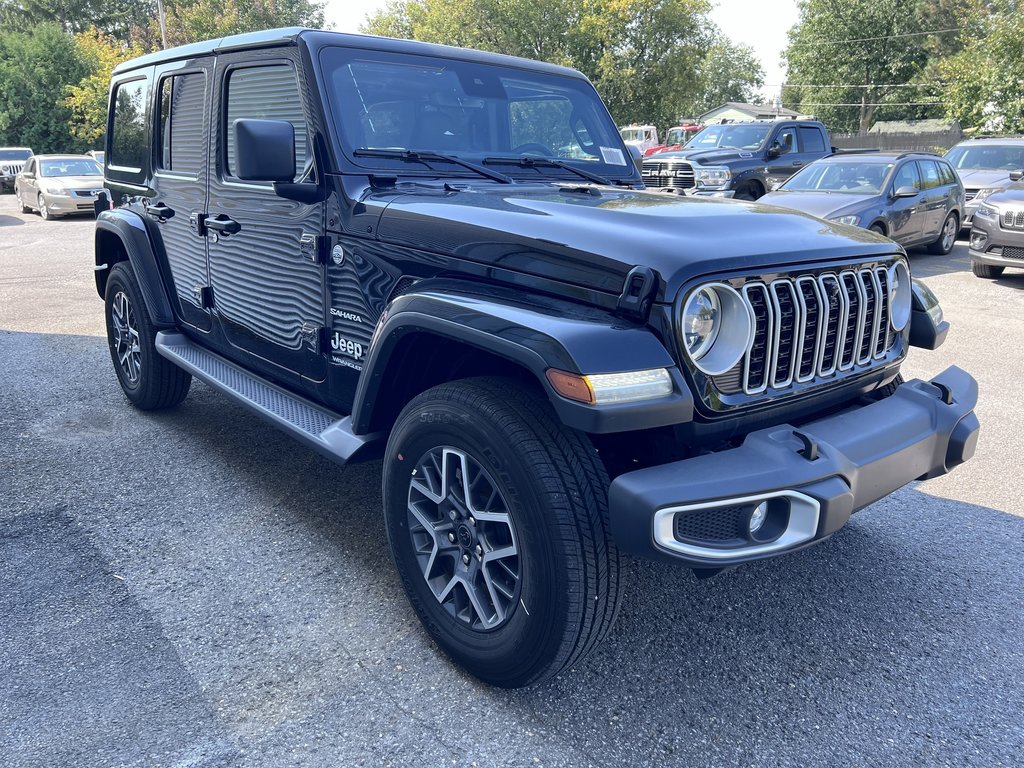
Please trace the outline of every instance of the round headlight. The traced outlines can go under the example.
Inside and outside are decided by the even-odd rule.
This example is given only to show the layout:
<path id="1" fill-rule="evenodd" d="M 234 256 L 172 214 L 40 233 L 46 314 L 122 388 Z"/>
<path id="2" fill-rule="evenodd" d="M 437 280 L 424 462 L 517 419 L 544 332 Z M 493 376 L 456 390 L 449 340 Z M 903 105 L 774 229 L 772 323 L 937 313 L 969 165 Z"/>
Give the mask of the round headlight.
<path id="1" fill-rule="evenodd" d="M 691 293 L 683 304 L 680 320 L 680 335 L 687 354 L 698 369 L 709 376 L 720 375 L 732 369 L 746 352 L 752 338 L 754 321 L 753 314 L 747 303 L 737 291 L 728 285 L 719 283 L 702 286 Z"/>
<path id="2" fill-rule="evenodd" d="M 911 314 L 911 306 L 912 288 L 909 270 L 905 262 L 897 261 L 888 269 L 888 277 L 890 316 L 891 325 L 895 331 L 902 331 L 909 321 Z"/>

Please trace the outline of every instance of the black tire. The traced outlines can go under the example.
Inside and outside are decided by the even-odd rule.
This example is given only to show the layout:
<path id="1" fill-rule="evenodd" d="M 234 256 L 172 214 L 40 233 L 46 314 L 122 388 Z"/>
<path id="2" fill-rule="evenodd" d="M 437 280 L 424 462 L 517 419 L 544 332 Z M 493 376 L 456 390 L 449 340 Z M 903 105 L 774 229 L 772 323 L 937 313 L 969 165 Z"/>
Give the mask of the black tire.
<path id="1" fill-rule="evenodd" d="M 509 688 L 536 684 L 571 666 L 592 650 L 611 628 L 619 605 L 619 553 L 607 530 L 607 473 L 588 437 L 560 425 L 546 400 L 509 379 L 481 378 L 442 384 L 414 398 L 400 414 L 389 439 L 384 462 L 383 490 L 387 532 L 395 565 L 410 602 L 429 634 L 455 662 L 488 684 Z M 458 595 L 469 606 L 468 587 L 452 586 L 460 572 L 471 580 L 486 567 L 482 554 L 478 565 L 471 557 L 479 542 L 469 542 L 459 555 L 467 522 L 475 528 L 486 524 L 460 516 L 416 491 L 416 481 L 443 488 L 444 500 L 458 500 L 459 487 L 436 482 L 440 475 L 425 463 L 444 448 L 444 459 L 462 454 L 465 479 L 473 474 L 471 488 L 497 488 L 482 507 L 507 510 L 509 534 L 505 536 L 518 554 L 504 562 L 510 566 L 502 598 L 507 600 L 505 611 L 490 610 L 498 602 L 483 603 L 496 623 L 484 627 L 480 613 L 471 608 L 458 615 Z M 426 507 L 416 507 L 438 522 L 428 530 L 410 510 L 425 499 Z M 485 547 L 491 547 L 490 534 L 484 528 L 478 533 Z M 447 603 L 437 592 L 451 589 Z M 431 587 L 425 575 L 437 573 Z"/>
<path id="2" fill-rule="evenodd" d="M 892 381 L 880 388 L 875 390 L 871 395 L 874 399 L 881 400 L 886 398 L 894 394 L 897 388 L 905 382 L 902 374 L 898 374 Z"/>
<path id="3" fill-rule="evenodd" d="M 883 227 L 879 224 L 872 224 L 869 228 L 870 231 L 876 234 L 880 235 L 884 237 L 887 236 L 885 232 Z"/>
<path id="4" fill-rule="evenodd" d="M 156 333 L 133 270 L 128 262 L 122 261 L 114 265 L 108 278 L 105 295 L 105 316 L 109 349 L 117 378 L 128 400 L 140 410 L 152 410 L 172 407 L 178 404 L 187 396 L 192 378 L 190 374 L 159 355 L 154 347 Z"/>
<path id="5" fill-rule="evenodd" d="M 972 260 L 972 271 L 975 276 L 986 279 L 995 279 L 1001 276 L 1005 267 L 985 264 Z"/>
<path id="6" fill-rule="evenodd" d="M 748 201 L 755 201 L 765 194 L 763 187 L 757 181 L 751 181 L 743 184 L 735 191 L 734 199 Z"/>
<path id="7" fill-rule="evenodd" d="M 45 199 L 42 193 L 40 193 L 37 199 L 38 209 L 40 217 L 45 221 L 51 221 L 57 218 L 49 209 L 45 201 Z"/>
<path id="8" fill-rule="evenodd" d="M 936 240 L 928 245 L 928 251 L 933 254 L 940 255 L 948 255 L 953 249 L 955 245 L 959 231 L 959 219 L 958 215 L 955 211 L 949 213 L 945 220 L 938 236 Z"/>
<path id="9" fill-rule="evenodd" d="M 21 194 L 19 190 L 15 190 L 17 200 L 20 210 L 22 214 L 28 214 L 32 212 L 32 208 L 25 205 L 22 199 Z"/>

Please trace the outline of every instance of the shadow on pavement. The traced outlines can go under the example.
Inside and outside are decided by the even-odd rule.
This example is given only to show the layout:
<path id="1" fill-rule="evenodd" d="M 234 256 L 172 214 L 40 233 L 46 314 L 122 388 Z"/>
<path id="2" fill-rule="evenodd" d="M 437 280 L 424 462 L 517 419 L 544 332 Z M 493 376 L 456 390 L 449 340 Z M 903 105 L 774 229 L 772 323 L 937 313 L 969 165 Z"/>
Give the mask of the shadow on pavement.
<path id="1" fill-rule="evenodd" d="M 25 223 L 22 219 L 12 216 L 0 215 L 0 227 L 23 225 Z"/>

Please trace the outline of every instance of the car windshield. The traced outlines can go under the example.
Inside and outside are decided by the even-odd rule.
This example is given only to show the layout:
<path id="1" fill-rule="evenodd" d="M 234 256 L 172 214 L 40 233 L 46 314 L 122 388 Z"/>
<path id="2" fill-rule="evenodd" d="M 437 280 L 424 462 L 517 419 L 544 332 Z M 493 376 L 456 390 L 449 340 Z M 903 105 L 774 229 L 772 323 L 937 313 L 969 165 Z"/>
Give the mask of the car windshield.
<path id="1" fill-rule="evenodd" d="M 780 187 L 786 191 L 809 192 L 840 192 L 846 194 L 860 194 L 869 195 L 880 194 L 888 174 L 894 164 L 873 162 L 865 163 L 840 161 L 838 162 L 819 162 L 810 164 L 795 174 Z"/>
<path id="2" fill-rule="evenodd" d="M 94 176 L 102 176 L 102 170 L 96 162 L 89 158 L 69 158 L 63 159 L 41 160 L 39 164 L 39 175 L 45 177 Z"/>
<path id="3" fill-rule="evenodd" d="M 665 142 L 666 145 L 672 145 L 683 144 L 685 141 L 689 132 L 683 129 L 678 129 L 674 128 L 669 130 Z"/>
<path id="4" fill-rule="evenodd" d="M 718 147 L 751 150 L 756 150 L 762 145 L 772 126 L 763 125 L 723 124 L 706 128 L 699 133 L 685 146 L 689 149 L 695 149 L 714 148 Z"/>
<path id="5" fill-rule="evenodd" d="M 522 156 L 557 158 L 606 177 L 632 176 L 637 172 L 616 128 L 594 88 L 584 79 L 551 73 L 424 56 L 328 48 L 321 55 L 331 108 L 346 151 L 360 166 L 410 170 L 409 157 L 395 157 L 402 150 L 439 153 L 476 163 L 485 163 L 506 174 L 578 176 L 553 164 L 519 165 Z M 466 169 L 436 158 L 423 160 L 423 167 L 463 175 Z"/>
<path id="6" fill-rule="evenodd" d="M 30 150 L 24 149 L 4 149 L 0 151 L 0 161 L 18 161 L 27 160 L 32 154 Z"/>
<path id="7" fill-rule="evenodd" d="M 948 152 L 945 157 L 957 170 L 1013 170 L 1024 169 L 1024 146 L 979 144 L 979 145 L 955 147 Z"/>
<path id="8" fill-rule="evenodd" d="M 643 141 L 647 138 L 647 134 L 644 129 L 624 128 L 620 130 L 620 134 L 624 142 L 639 142 Z"/>
<path id="9" fill-rule="evenodd" d="M 105 153 L 102 151 L 98 151 L 94 153 L 93 157 L 96 162 L 100 164 L 104 162 L 105 157 Z"/>

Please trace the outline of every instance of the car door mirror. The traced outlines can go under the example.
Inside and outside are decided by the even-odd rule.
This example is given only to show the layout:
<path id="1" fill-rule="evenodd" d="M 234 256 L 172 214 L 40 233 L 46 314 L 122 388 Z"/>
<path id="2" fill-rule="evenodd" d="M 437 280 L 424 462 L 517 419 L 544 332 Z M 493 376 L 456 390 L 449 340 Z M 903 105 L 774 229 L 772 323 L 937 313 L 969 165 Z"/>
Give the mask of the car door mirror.
<path id="1" fill-rule="evenodd" d="M 1009 176 L 1010 180 L 1016 182 L 1021 180 L 1024 176 L 1024 169 L 1021 169 L 1010 172 Z"/>
<path id="2" fill-rule="evenodd" d="M 776 142 L 769 147 L 766 153 L 766 157 L 769 159 L 773 159 L 779 157 L 782 153 L 782 146 Z"/>
<path id="3" fill-rule="evenodd" d="M 293 125 L 288 120 L 238 119 L 231 125 L 235 136 L 236 164 L 235 175 L 240 179 L 248 181 L 281 182 L 293 182 L 295 174 L 295 138 Z"/>
<path id="4" fill-rule="evenodd" d="M 896 189 L 893 196 L 898 199 L 901 198 L 910 198 L 915 197 L 921 192 L 916 187 L 909 185 L 905 185 Z"/>
<path id="5" fill-rule="evenodd" d="M 642 171 L 642 164 L 643 154 L 637 146 L 628 143 L 627 149 L 638 171 Z"/>

